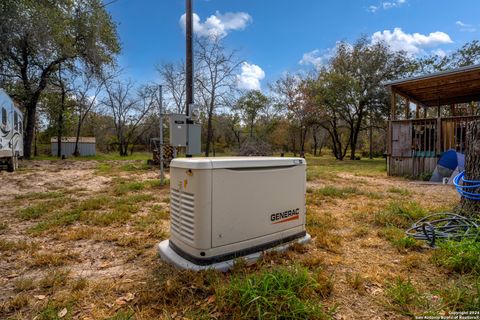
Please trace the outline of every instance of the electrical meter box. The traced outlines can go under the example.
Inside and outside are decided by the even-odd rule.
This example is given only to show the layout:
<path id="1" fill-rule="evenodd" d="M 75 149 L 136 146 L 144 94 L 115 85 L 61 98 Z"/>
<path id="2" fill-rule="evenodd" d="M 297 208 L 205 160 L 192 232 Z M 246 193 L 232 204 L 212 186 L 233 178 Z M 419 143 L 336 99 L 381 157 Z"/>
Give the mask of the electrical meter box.
<path id="1" fill-rule="evenodd" d="M 192 123 L 187 125 L 188 127 L 188 143 L 186 153 L 190 155 L 194 155 L 201 154 L 201 125 Z"/>
<path id="2" fill-rule="evenodd" d="M 175 147 L 186 147 L 187 141 L 187 119 L 186 115 L 182 114 L 170 114 L 170 144 Z"/>

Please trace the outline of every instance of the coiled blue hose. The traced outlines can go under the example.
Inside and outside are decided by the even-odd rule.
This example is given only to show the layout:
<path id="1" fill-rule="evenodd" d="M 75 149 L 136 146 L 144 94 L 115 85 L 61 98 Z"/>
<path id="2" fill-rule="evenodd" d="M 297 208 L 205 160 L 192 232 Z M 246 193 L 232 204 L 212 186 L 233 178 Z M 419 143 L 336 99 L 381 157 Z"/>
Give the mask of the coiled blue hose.
<path id="1" fill-rule="evenodd" d="M 480 201 L 480 181 L 476 180 L 468 180 L 464 179 L 465 173 L 465 171 L 463 171 L 457 175 L 454 179 L 453 182 L 459 194 L 464 198 L 475 201 Z"/>

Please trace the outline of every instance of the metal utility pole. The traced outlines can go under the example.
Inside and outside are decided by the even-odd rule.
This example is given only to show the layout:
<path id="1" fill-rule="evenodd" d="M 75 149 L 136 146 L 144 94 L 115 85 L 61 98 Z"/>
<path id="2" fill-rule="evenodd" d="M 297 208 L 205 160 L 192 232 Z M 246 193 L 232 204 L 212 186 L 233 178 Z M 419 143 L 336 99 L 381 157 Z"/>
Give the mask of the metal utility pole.
<path id="1" fill-rule="evenodd" d="M 160 151 L 159 149 L 160 175 L 160 184 L 163 185 L 164 183 L 164 173 L 163 152 L 163 147 L 164 143 L 163 134 L 163 100 L 162 85 L 159 85 L 159 116 L 160 128 L 159 145 Z"/>
<path id="2" fill-rule="evenodd" d="M 190 105 L 194 103 L 193 94 L 193 21 L 192 0 L 186 0 L 186 114 L 188 118 L 190 110 Z"/>
<path id="3" fill-rule="evenodd" d="M 194 103 L 193 94 L 193 19 L 192 0 L 186 0 L 186 115 L 188 120 L 190 113 L 190 105 Z M 187 152 L 186 157 L 192 157 L 188 152 L 188 125 L 187 127 Z"/>

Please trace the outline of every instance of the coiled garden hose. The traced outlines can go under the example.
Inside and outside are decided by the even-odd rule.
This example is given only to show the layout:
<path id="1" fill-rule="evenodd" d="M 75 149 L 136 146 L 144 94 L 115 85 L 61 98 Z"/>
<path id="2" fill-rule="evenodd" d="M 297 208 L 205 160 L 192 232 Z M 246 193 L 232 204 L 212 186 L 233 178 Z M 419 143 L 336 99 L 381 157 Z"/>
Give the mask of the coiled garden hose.
<path id="1" fill-rule="evenodd" d="M 480 237 L 478 224 L 472 219 L 464 217 L 463 216 L 451 213 L 439 213 L 437 214 L 433 214 L 423 218 L 416 222 L 406 231 L 406 235 L 415 239 L 428 241 L 430 246 L 434 247 L 437 239 L 446 239 L 459 240 L 467 237 L 471 238 Z"/>
<path id="2" fill-rule="evenodd" d="M 480 181 L 476 180 L 464 180 L 465 172 L 463 171 L 460 173 L 454 178 L 453 182 L 456 188 L 458 193 L 464 198 L 475 201 L 480 201 Z"/>
<path id="3" fill-rule="evenodd" d="M 476 237 L 480 237 L 480 232 L 479 227 L 474 220 L 463 216 L 451 213 L 438 213 L 423 218 L 413 224 L 411 228 L 406 231 L 406 235 L 415 239 L 428 241 L 431 247 L 434 247 L 437 239 L 446 239 L 459 240 L 467 237 L 471 238 Z M 480 201 L 480 181 L 476 180 L 464 180 L 465 172 L 463 171 L 454 178 L 453 182 L 458 193 L 464 198 L 474 201 Z"/>

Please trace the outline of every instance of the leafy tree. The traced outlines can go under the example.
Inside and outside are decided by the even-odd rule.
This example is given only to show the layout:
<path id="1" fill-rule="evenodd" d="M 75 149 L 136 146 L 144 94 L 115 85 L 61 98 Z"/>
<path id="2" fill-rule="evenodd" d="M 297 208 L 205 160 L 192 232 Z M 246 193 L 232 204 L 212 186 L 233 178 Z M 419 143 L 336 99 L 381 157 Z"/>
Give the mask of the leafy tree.
<path id="1" fill-rule="evenodd" d="M 86 65 L 95 72 L 99 72 L 103 65 L 114 62 L 115 55 L 120 52 L 120 48 L 115 25 L 100 0 L 1 0 L 0 5 L 0 69 L 1 83 L 17 101 L 20 101 L 26 112 L 26 126 L 24 144 L 24 154 L 26 158 L 30 158 L 38 102 L 47 85 L 50 78 L 57 72 L 59 65 L 82 63 Z"/>
<path id="2" fill-rule="evenodd" d="M 344 42 L 338 45 L 334 56 L 331 60 L 329 66 L 321 71 L 319 80 L 325 83 L 320 85 L 323 98 L 318 106 L 326 108 L 323 113 L 328 114 L 330 122 L 330 130 L 337 131 L 334 127 L 342 126 L 348 129 L 348 146 L 350 150 L 350 159 L 354 160 L 360 132 L 365 129 L 366 115 L 378 113 L 385 116 L 389 113 L 386 103 L 388 94 L 383 85 L 387 81 L 401 77 L 411 72 L 413 64 L 404 52 L 392 51 L 386 44 L 381 42 L 372 44 L 366 37 L 362 37 L 352 45 Z M 337 145 L 337 158 L 343 158 L 347 145 L 342 145 L 336 134 L 332 134 L 333 146 Z"/>
<path id="3" fill-rule="evenodd" d="M 297 151 L 297 143 L 298 141 L 301 153 L 305 152 L 305 147 L 308 131 L 314 120 L 314 112 L 313 106 L 307 96 L 307 91 L 304 85 L 306 79 L 303 79 L 300 74 L 295 75 L 286 73 L 272 85 L 273 98 L 277 107 L 283 109 L 290 125 L 291 135 L 291 145 L 295 154 Z"/>
<path id="4" fill-rule="evenodd" d="M 462 67 L 468 66 L 480 63 L 480 40 L 475 40 L 465 44 L 462 47 L 448 55 L 442 56 L 435 54 L 425 57 L 418 59 L 417 64 L 417 72 L 422 74 L 435 72 L 447 70 Z"/>
<path id="5" fill-rule="evenodd" d="M 269 103 L 269 99 L 262 92 L 258 90 L 251 90 L 241 97 L 239 99 L 236 104 L 235 109 L 239 111 L 241 115 L 243 122 L 248 126 L 249 130 L 249 138 L 253 140 L 253 133 L 256 122 L 259 117 L 261 113 L 267 109 Z"/>

